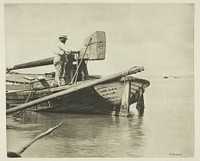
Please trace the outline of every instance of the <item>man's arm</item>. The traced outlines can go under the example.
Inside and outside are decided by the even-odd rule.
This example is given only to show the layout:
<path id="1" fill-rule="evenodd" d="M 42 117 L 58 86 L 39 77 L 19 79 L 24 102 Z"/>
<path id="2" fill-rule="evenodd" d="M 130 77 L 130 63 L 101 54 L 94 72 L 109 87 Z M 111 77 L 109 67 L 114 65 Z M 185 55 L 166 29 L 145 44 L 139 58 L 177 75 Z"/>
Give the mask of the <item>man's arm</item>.
<path id="1" fill-rule="evenodd" d="M 59 47 L 63 52 L 63 54 L 65 54 L 69 55 L 71 53 L 68 48 L 67 48 L 65 44 L 61 43 L 59 46 Z"/>

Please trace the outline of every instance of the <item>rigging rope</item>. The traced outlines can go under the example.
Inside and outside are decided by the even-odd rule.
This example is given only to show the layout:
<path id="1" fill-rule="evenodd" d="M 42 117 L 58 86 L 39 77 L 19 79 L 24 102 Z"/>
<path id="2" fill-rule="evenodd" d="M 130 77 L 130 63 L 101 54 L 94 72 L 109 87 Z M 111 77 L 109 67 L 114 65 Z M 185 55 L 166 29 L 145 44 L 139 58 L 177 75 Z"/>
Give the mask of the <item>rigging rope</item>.
<path id="1" fill-rule="evenodd" d="M 75 73 L 70 83 L 71 84 L 75 83 L 74 82 L 75 77 L 77 80 L 78 72 L 78 71 L 84 58 L 86 54 L 86 52 L 89 46 L 91 41 L 92 41 L 92 38 L 90 38 L 86 48 L 84 52 L 83 56 L 80 61 L 80 63 L 79 63 Z"/>

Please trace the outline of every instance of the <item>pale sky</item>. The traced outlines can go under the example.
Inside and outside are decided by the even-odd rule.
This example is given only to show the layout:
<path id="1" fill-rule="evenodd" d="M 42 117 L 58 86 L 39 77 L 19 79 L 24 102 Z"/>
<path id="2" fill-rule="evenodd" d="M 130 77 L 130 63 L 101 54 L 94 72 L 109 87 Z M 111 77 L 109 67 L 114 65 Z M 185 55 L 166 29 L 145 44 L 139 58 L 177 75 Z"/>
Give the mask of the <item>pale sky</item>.
<path id="1" fill-rule="evenodd" d="M 125 70 L 130 68 L 135 65 L 144 66 L 145 70 L 141 75 L 153 76 L 176 75 L 193 75 L 194 57 L 194 8 L 193 4 L 114 4 L 101 4 L 22 4 L 9 4 L 5 5 L 5 24 L 6 66 L 11 66 L 29 61 L 36 60 L 53 56 L 52 50 L 57 40 L 57 36 L 61 34 L 67 34 L 69 39 L 67 44 L 71 50 L 80 50 L 83 46 L 84 39 L 95 31 L 106 31 L 106 60 L 88 62 L 89 74 L 95 74 L 106 75 Z M 53 66 L 31 69 L 31 72 L 41 72 L 54 70 Z"/>

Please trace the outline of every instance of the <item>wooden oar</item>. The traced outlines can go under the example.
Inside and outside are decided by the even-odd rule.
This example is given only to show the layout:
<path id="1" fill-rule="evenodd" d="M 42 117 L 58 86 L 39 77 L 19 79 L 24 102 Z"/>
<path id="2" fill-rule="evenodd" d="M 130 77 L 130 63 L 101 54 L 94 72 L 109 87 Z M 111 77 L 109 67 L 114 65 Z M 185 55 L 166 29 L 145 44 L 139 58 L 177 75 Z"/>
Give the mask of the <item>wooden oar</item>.
<path id="1" fill-rule="evenodd" d="M 64 90 L 47 96 L 45 96 L 41 98 L 31 101 L 27 103 L 25 103 L 16 107 L 11 108 L 6 110 L 6 115 L 11 114 L 18 111 L 26 109 L 32 106 L 37 105 L 44 102 L 63 96 L 82 89 L 94 86 L 101 83 L 125 76 L 132 74 L 134 74 L 140 72 L 144 70 L 144 68 L 142 67 L 135 66 L 128 70 L 115 74 L 99 79 L 87 82 L 76 86 L 69 89 Z"/>
<path id="2" fill-rule="evenodd" d="M 21 157 L 20 154 L 21 154 L 30 146 L 36 141 L 45 136 L 49 134 L 59 127 L 60 125 L 61 127 L 62 123 L 61 121 L 59 124 L 53 127 L 42 133 L 36 137 L 30 142 L 23 147 L 19 150 L 16 152 L 8 152 L 7 155 L 9 157 Z"/>

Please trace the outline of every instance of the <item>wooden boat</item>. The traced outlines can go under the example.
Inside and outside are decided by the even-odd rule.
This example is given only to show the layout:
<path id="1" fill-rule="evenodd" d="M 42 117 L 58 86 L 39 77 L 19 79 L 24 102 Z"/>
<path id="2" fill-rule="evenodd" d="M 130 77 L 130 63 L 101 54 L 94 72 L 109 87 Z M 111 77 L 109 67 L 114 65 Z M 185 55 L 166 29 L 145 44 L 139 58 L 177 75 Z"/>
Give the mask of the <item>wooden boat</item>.
<path id="1" fill-rule="evenodd" d="M 109 114 L 129 116 L 130 104 L 137 103 L 136 107 L 140 115 L 142 115 L 144 111 L 144 95 L 145 89 L 151 84 L 148 80 L 132 77 L 131 74 L 135 74 L 144 70 L 144 67 L 134 67 L 128 70 L 109 76 L 105 77 L 89 75 L 87 67 L 87 61 L 92 60 L 101 60 L 105 59 L 105 49 L 106 45 L 105 32 L 97 31 L 88 37 L 85 41 L 85 47 L 77 52 L 73 52 L 68 58 L 68 62 L 66 66 L 66 73 L 62 80 L 62 85 L 58 87 L 55 78 L 55 73 L 32 74 L 13 72 L 12 70 L 35 67 L 36 66 L 49 65 L 53 64 L 53 57 L 49 58 L 17 65 L 7 69 L 6 80 L 6 99 L 7 109 L 6 113 L 9 114 L 21 110 L 23 110 L 30 107 L 32 110 L 44 112 L 55 112 L 78 113 Z"/>

